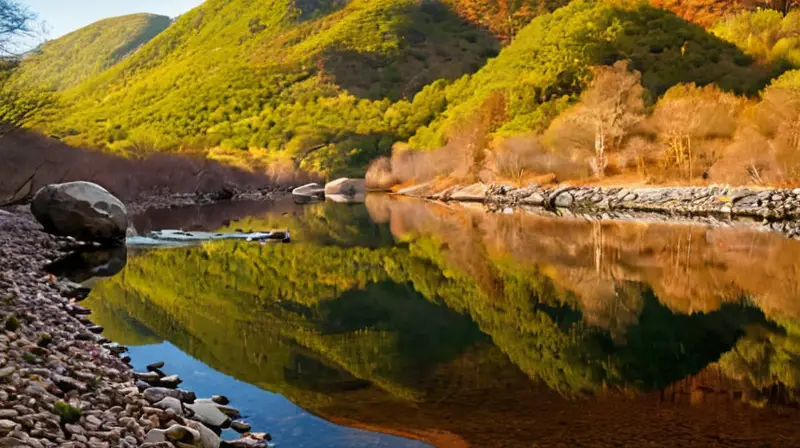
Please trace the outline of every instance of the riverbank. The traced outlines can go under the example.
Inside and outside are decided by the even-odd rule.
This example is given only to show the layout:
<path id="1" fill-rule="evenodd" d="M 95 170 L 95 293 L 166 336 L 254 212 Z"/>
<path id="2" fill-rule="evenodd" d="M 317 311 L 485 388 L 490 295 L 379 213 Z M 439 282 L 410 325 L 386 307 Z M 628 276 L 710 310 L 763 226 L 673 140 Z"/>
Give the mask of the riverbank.
<path id="1" fill-rule="evenodd" d="M 235 415 L 234 410 L 207 400 L 196 400 L 193 393 L 176 389 L 181 379 L 166 376 L 157 369 L 147 373 L 134 372 L 123 355 L 126 349 L 101 336 L 103 329 L 93 324 L 88 316 L 91 312 L 76 303 L 88 295 L 88 289 L 45 273 L 44 267 L 76 245 L 74 240 L 52 236 L 44 233 L 25 207 L 17 207 L 9 211 L 0 211 L 0 447 L 154 447 L 171 447 L 175 441 L 196 447 L 266 447 L 265 434 L 256 434 L 236 442 L 222 442 L 210 428 L 225 427 L 231 424 L 228 414 Z"/>
<path id="2" fill-rule="evenodd" d="M 469 202 L 486 204 L 492 211 L 521 208 L 536 212 L 561 215 L 577 215 L 595 219 L 641 219 L 665 221 L 675 220 L 708 223 L 719 223 L 741 221 L 781 232 L 792 238 L 800 238 L 800 224 L 794 224 L 800 216 L 800 189 L 755 189 L 724 186 L 694 187 L 654 187 L 642 188 L 574 186 L 543 187 L 535 185 L 520 188 L 485 184 L 459 185 L 436 191 L 428 183 L 399 190 L 398 194 L 446 202 Z"/>

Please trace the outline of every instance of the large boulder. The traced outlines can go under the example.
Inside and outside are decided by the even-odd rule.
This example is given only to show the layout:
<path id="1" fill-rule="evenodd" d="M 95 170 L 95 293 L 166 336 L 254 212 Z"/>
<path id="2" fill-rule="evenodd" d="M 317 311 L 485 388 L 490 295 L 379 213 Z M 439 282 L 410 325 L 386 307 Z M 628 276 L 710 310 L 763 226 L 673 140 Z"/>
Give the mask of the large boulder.
<path id="1" fill-rule="evenodd" d="M 292 192 L 293 197 L 296 203 L 301 204 L 309 203 L 315 201 L 324 200 L 325 196 L 325 191 L 323 187 L 316 183 L 310 183 L 294 189 Z"/>
<path id="2" fill-rule="evenodd" d="M 124 204 L 101 186 L 89 182 L 72 182 L 68 183 L 49 185 L 39 190 L 32 201 L 31 209 L 35 217 L 44 227 L 47 232 L 63 236 L 70 236 L 82 241 L 98 242 L 105 245 L 118 246 L 124 244 L 128 223 L 127 211 Z"/>
<path id="3" fill-rule="evenodd" d="M 358 194 L 366 193 L 366 183 L 364 179 L 357 179 L 341 178 L 326 184 L 324 191 L 326 196 L 333 195 L 355 196 Z"/>

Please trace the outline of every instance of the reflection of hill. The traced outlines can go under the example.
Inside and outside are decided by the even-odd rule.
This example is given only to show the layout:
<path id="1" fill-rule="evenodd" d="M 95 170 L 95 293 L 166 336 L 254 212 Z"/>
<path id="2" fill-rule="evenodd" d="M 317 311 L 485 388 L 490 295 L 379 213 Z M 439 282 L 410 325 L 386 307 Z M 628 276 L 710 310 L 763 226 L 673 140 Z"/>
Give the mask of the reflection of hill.
<path id="1" fill-rule="evenodd" d="M 521 216 L 490 215 L 411 201 L 373 197 L 367 206 L 377 225 L 367 219 L 364 208 L 325 205 L 306 209 L 299 215 L 250 220 L 230 226 L 280 224 L 299 235 L 297 244 L 263 246 L 231 242 L 145 253 L 131 259 L 125 273 L 99 285 L 92 295 L 222 372 L 285 395 L 305 408 L 337 422 L 415 437 L 442 446 L 518 446 L 535 440 L 544 446 L 572 442 L 628 440 L 630 444 L 658 442 L 658 433 L 679 425 L 684 438 L 710 432 L 734 442 L 749 430 L 760 441 L 788 430 L 773 418 L 778 409 L 762 410 L 734 403 L 793 401 L 792 393 L 773 394 L 774 387 L 795 389 L 797 347 L 790 296 L 777 284 L 762 284 L 763 280 L 790 274 L 794 262 L 788 254 L 797 243 L 742 232 L 685 227 L 585 223 Z M 745 237 L 759 242 L 747 251 L 784 255 L 762 265 L 741 257 Z M 390 245 L 389 230 L 400 243 Z M 653 428 L 653 434 L 642 435 L 643 427 Z"/>

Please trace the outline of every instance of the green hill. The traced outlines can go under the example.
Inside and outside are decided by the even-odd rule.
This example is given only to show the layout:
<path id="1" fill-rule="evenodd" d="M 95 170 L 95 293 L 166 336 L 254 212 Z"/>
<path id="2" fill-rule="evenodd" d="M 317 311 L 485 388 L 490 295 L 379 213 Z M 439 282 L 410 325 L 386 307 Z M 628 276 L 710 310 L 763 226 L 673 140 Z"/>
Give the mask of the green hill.
<path id="1" fill-rule="evenodd" d="M 501 96 L 505 104 L 505 115 L 494 131 L 504 134 L 528 133 L 542 130 L 570 101 L 575 100 L 591 76 L 590 66 L 609 65 L 618 60 L 631 60 L 630 67 L 641 72 L 643 84 L 655 98 L 677 83 L 718 84 L 722 89 L 739 93 L 754 94 L 766 85 L 773 74 L 732 44 L 714 36 L 700 26 L 692 24 L 670 12 L 641 3 L 627 6 L 618 2 L 575 0 L 565 7 L 534 19 L 501 54 L 473 76 L 464 77 L 438 94 L 447 101 L 447 109 L 427 128 L 421 129 L 412 141 L 413 146 L 420 148 L 434 148 L 443 145 L 458 123 L 468 119 L 492 96 Z"/>
<path id="2" fill-rule="evenodd" d="M 491 132 L 504 135 L 525 134 L 540 130 L 577 98 L 590 79 L 591 67 L 630 59 L 630 67 L 641 72 L 643 83 L 654 99 L 676 83 L 717 84 L 726 90 L 753 95 L 766 85 L 776 70 L 757 63 L 740 49 L 672 13 L 640 3 L 594 0 L 575 0 L 553 12 L 537 16 L 498 54 L 500 45 L 484 26 L 466 20 L 458 2 L 406 0 L 283 0 L 254 4 L 244 0 L 211 0 L 187 13 L 137 52 L 105 72 L 63 92 L 52 109 L 39 115 L 33 126 L 72 145 L 100 148 L 126 155 L 185 149 L 210 149 L 209 157 L 239 163 L 291 162 L 293 167 L 329 176 L 362 175 L 367 164 L 377 156 L 387 154 L 394 142 L 410 140 L 414 148 L 427 149 L 442 146 L 453 134 L 469 127 L 471 118 L 491 100 L 504 109 L 493 119 Z"/>
<path id="3" fill-rule="evenodd" d="M 210 0 L 182 16 L 169 28 L 120 64 L 64 93 L 59 104 L 38 125 L 71 144 L 105 148 L 122 153 L 139 151 L 219 147 L 230 149 L 267 148 L 271 157 L 292 158 L 303 168 L 325 173 L 363 166 L 376 155 L 387 150 L 396 138 L 411 136 L 385 115 L 394 100 L 411 97 L 428 84 L 440 79 L 453 79 L 477 70 L 498 51 L 497 41 L 487 32 L 469 25 L 442 3 L 410 0 L 375 0 L 296 2 L 285 0 L 263 2 Z"/>
<path id="4" fill-rule="evenodd" d="M 28 83 L 35 82 L 49 89 L 60 90 L 75 86 L 85 80 L 100 74 L 119 62 L 169 27 L 172 20 L 168 17 L 150 14 L 135 14 L 102 20 L 55 40 L 45 43 L 23 62 L 17 76 L 19 82 Z"/>

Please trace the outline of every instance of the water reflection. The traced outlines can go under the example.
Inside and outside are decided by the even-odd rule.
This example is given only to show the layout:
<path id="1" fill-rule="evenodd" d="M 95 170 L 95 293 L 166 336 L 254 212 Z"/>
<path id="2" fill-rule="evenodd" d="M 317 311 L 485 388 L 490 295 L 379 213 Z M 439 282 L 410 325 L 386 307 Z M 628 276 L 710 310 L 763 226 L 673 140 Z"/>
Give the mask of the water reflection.
<path id="1" fill-rule="evenodd" d="M 796 416 L 800 366 L 799 311 L 800 243 L 771 234 L 683 225 L 584 222 L 525 215 L 486 215 L 482 210 L 370 195 L 365 206 L 318 204 L 292 214 L 274 213 L 230 223 L 229 227 L 290 228 L 296 242 L 290 245 L 261 246 L 238 242 L 149 252 L 133 257 L 123 273 L 97 286 L 91 300 L 105 326 L 141 336 L 116 335 L 145 344 L 165 340 L 220 372 L 290 399 L 304 409 L 339 424 L 418 439 L 439 446 L 544 446 L 669 444 L 687 446 L 800 445 L 791 416 Z"/>
<path id="2" fill-rule="evenodd" d="M 127 264 L 128 251 L 125 247 L 92 249 L 74 252 L 49 264 L 44 268 L 47 272 L 56 276 L 66 278 L 75 282 L 83 282 L 96 277 L 111 277 L 121 272 Z"/>

